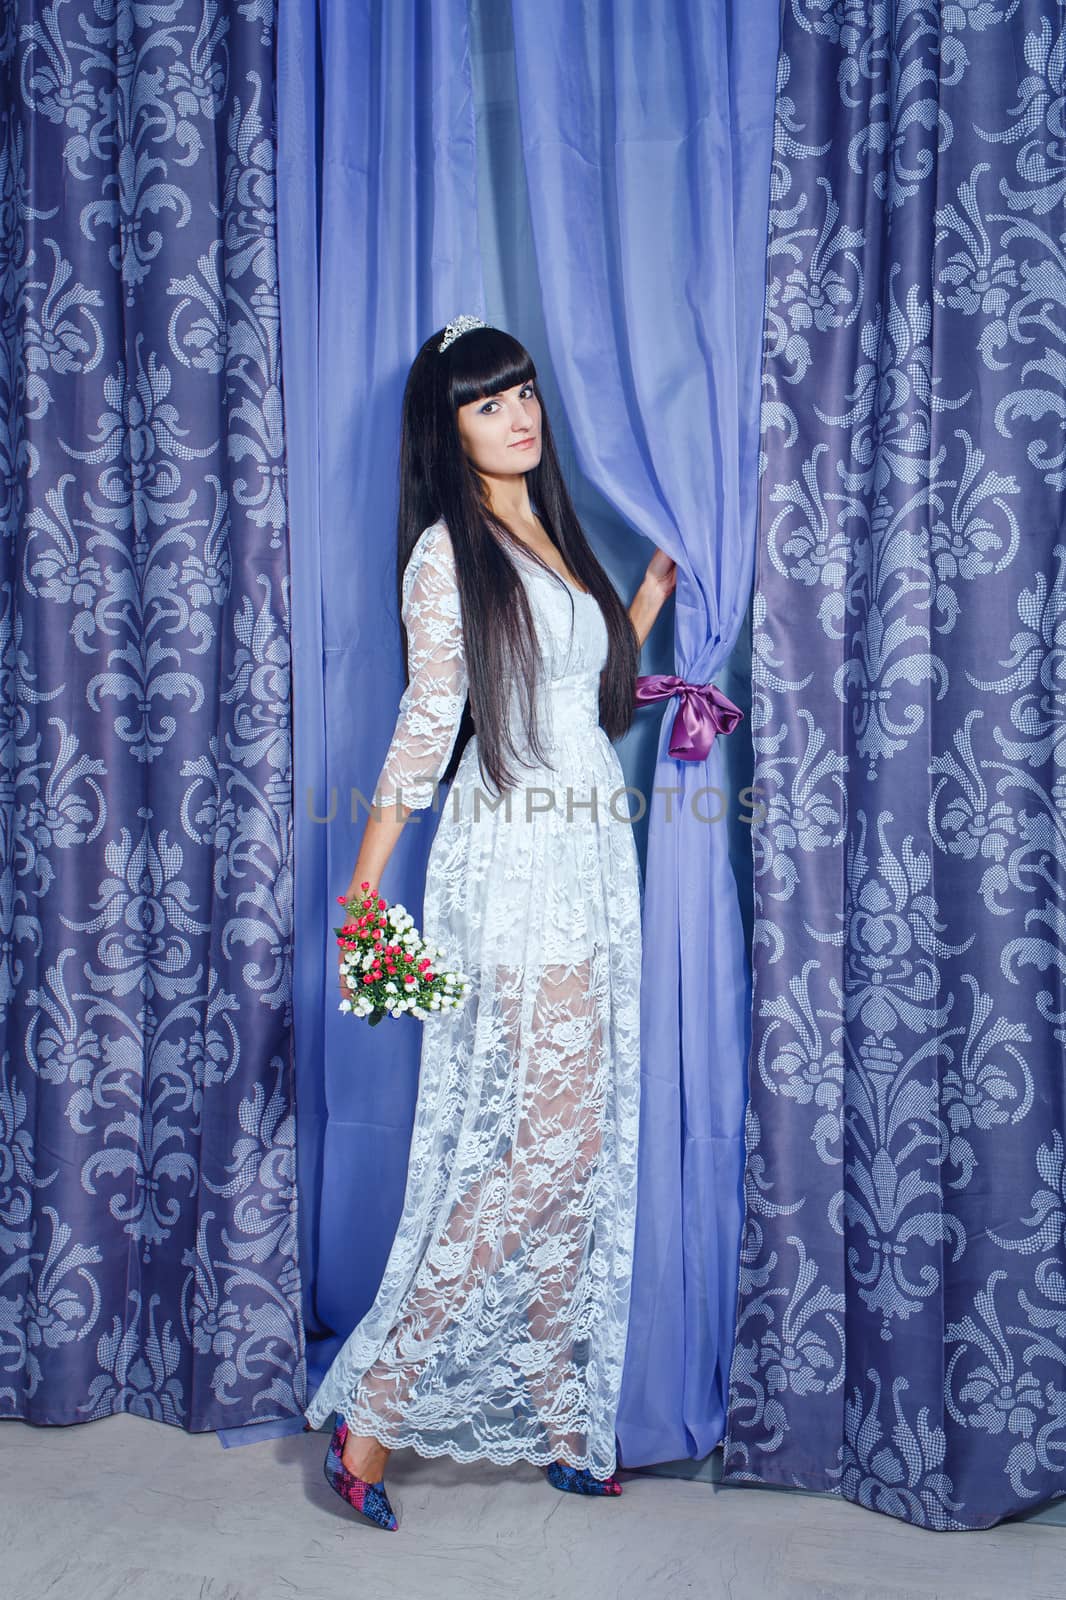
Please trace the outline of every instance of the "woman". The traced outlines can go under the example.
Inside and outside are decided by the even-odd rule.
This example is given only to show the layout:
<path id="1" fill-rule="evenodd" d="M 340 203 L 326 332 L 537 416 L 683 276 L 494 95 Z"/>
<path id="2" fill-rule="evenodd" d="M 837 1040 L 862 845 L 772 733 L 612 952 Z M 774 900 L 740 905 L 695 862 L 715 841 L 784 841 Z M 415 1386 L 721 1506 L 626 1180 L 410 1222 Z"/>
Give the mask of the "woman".
<path id="1" fill-rule="evenodd" d="M 347 894 L 368 883 L 375 891 L 407 816 L 432 804 L 439 780 L 452 778 L 428 858 L 422 930 L 473 983 L 464 1007 L 423 1025 L 419 1086 L 403 1210 L 375 1301 L 335 1358 L 305 1415 L 314 1427 L 336 1412 L 325 1476 L 342 1497 L 381 1527 L 397 1527 L 382 1478 L 390 1449 L 408 1444 L 424 1455 L 542 1463 L 558 1489 L 616 1495 L 614 1430 L 628 1317 L 635 1204 L 639 1085 L 640 878 L 621 766 L 612 744 L 631 724 L 639 650 L 674 583 L 674 562 L 656 551 L 628 615 L 582 532 L 563 480 L 530 354 L 509 335 L 465 315 L 428 339 L 411 367 L 403 402 L 398 578 L 407 682 Z"/>

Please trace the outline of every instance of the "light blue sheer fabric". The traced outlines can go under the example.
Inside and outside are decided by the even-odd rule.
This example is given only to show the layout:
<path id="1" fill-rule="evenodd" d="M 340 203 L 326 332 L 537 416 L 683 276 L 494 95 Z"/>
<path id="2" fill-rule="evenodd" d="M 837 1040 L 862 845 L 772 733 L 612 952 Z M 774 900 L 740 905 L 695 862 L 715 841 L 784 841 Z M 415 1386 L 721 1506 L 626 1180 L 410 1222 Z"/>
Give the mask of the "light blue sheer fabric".
<path id="1" fill-rule="evenodd" d="M 373 1300 L 400 1211 L 417 1083 L 419 1032 L 414 1026 L 358 1027 L 339 1012 L 334 934 L 367 811 L 353 789 L 370 796 L 388 744 L 403 683 L 394 583 L 397 458 L 402 389 L 411 360 L 425 337 L 460 311 L 483 313 L 478 253 L 474 137 L 465 0 L 286 0 L 280 22 L 279 210 L 286 416 L 293 576 L 296 924 L 300 941 L 294 992 L 302 1258 L 309 1334 L 336 1333 L 308 1348 L 312 1390 L 337 1346 Z M 433 813 L 428 821 L 411 818 L 383 877 L 381 892 L 419 912 Z"/>
<path id="2" fill-rule="evenodd" d="M 675 672 L 690 682 L 709 682 L 720 671 L 744 623 L 753 573 L 758 447 L 759 369 L 778 25 L 777 0 L 677 3 L 664 16 L 638 0 L 516 0 L 512 13 L 527 178 L 548 339 L 582 469 L 633 527 L 678 560 Z M 618 1431 L 622 1461 L 631 1466 L 708 1453 L 722 1438 L 726 1379 L 732 1344 L 741 1206 L 742 1134 L 750 1028 L 750 977 L 724 812 L 738 801 L 697 791 L 726 788 L 721 740 L 702 763 L 676 762 L 667 752 L 677 701 L 662 714 L 647 846 L 640 1188 L 632 1307 Z"/>

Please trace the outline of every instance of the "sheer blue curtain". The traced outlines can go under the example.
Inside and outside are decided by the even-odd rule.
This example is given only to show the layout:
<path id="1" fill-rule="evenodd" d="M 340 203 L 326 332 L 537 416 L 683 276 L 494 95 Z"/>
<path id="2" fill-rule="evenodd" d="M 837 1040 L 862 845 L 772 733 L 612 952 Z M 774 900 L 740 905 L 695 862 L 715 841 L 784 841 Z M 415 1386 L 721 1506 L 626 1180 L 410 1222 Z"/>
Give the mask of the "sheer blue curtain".
<path id="1" fill-rule="evenodd" d="M 297 933 L 299 946 L 294 995 L 300 1113 L 298 1150 L 311 1378 L 313 1382 L 375 1294 L 401 1208 L 417 1083 L 420 1032 L 412 1026 L 367 1030 L 339 1013 L 334 935 L 370 798 L 388 744 L 403 683 L 394 590 L 398 445 L 403 383 L 422 340 L 460 311 L 484 314 L 478 247 L 474 130 L 465 0 L 293 0 L 281 8 L 280 61 L 279 217 L 293 587 Z M 387 898 L 405 902 L 418 919 L 433 817 L 409 821 L 380 886 Z"/>
<path id="2" fill-rule="evenodd" d="M 678 560 L 674 672 L 692 684 L 712 682 L 745 624 L 753 571 L 758 448 L 759 368 L 778 18 L 777 0 L 731 0 L 716 6 L 685 0 L 655 9 L 634 0 L 514 0 L 512 10 L 524 153 L 548 343 L 582 470 L 633 528 Z M 676 761 L 668 752 L 677 701 L 637 714 L 660 721 L 647 839 L 640 1190 L 632 1309 L 618 1433 L 622 1459 L 629 1466 L 707 1454 L 722 1438 L 734 1315 L 741 1209 L 742 1129 L 749 1041 L 750 979 L 737 886 L 730 864 L 728 814 L 744 802 L 728 792 L 721 738 L 701 762 Z"/>
<path id="3" fill-rule="evenodd" d="M 478 210 L 487 320 L 519 337 L 533 357 L 567 485 L 584 530 L 618 592 L 628 602 L 636 592 L 653 547 L 633 530 L 581 468 L 548 342 L 533 233 L 519 113 L 511 9 L 495 0 L 469 0 L 472 74 L 477 121 Z M 637 719 L 617 747 L 628 785 L 650 789 L 655 764 L 658 728 L 655 717 Z M 642 666 L 647 673 L 673 671 L 673 601 L 665 605 L 647 641 Z M 634 813 L 633 833 L 642 868 L 646 850 L 647 816 Z M 751 873 L 750 829 L 741 829 L 738 843 L 748 881 Z M 750 668 L 731 657 L 745 682 L 734 690 L 743 696 L 749 694 Z"/>
<path id="4" fill-rule="evenodd" d="M 294 1177 L 291 992 L 292 844 L 289 611 L 274 203 L 274 18 L 271 4 L 42 5 L 10 0 L 0 16 L 0 529 L 0 704 L 2 869 L 0 911 L 0 1416 L 63 1425 L 128 1411 L 198 1431 L 298 1416 L 305 1401 Z"/>
<path id="5" fill-rule="evenodd" d="M 1066 1491 L 1066 1004 L 1066 668 L 1066 300 L 1063 124 L 1066 8 L 1061 0 L 915 1 L 905 7 L 792 1 L 783 27 L 766 335 L 766 401 L 753 678 L 756 775 L 769 811 L 756 830 L 756 962 L 745 1242 L 725 1477 L 826 1490 L 930 1529 L 975 1529 Z"/>

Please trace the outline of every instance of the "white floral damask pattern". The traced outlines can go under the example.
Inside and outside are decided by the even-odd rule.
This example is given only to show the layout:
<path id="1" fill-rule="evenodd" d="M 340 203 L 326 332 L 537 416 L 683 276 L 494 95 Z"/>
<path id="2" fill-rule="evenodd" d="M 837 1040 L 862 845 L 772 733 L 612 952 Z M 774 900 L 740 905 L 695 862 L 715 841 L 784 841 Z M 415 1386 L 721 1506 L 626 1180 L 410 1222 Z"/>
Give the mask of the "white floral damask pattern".
<path id="1" fill-rule="evenodd" d="M 0 30 L 0 104 L 0 535 L 0 746 L 3 752 L 0 897 L 0 1414 L 62 1424 L 129 1410 L 198 1430 L 297 1415 L 306 1396 L 296 1233 L 291 1027 L 292 845 L 288 587 L 274 207 L 272 0 L 106 0 L 21 4 L 6 6 Z"/>
<path id="2" fill-rule="evenodd" d="M 752 728 L 765 815 L 755 823 L 756 954 L 744 1237 L 725 1477 L 819 1488 L 933 1529 L 978 1528 L 1066 1490 L 1066 1228 L 1063 1073 L 1066 1044 L 1066 736 L 1066 233 L 1066 5 L 1063 0 L 787 0 L 780 53 L 765 336 L 761 521 L 756 580 Z"/>

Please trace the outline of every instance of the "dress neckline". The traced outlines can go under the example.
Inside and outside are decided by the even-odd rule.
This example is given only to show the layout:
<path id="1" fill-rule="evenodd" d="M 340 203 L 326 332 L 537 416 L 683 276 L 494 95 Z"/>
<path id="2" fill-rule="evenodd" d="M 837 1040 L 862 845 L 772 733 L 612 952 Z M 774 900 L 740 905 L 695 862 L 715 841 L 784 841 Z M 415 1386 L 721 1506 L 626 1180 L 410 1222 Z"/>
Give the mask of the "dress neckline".
<path id="1" fill-rule="evenodd" d="M 523 546 L 523 551 L 530 567 L 538 572 L 546 571 L 551 575 L 558 578 L 573 592 L 588 598 L 593 598 L 590 591 L 579 588 L 560 572 L 546 563 L 542 566 Z M 524 543 L 519 540 L 515 540 L 520 545 Z"/>

